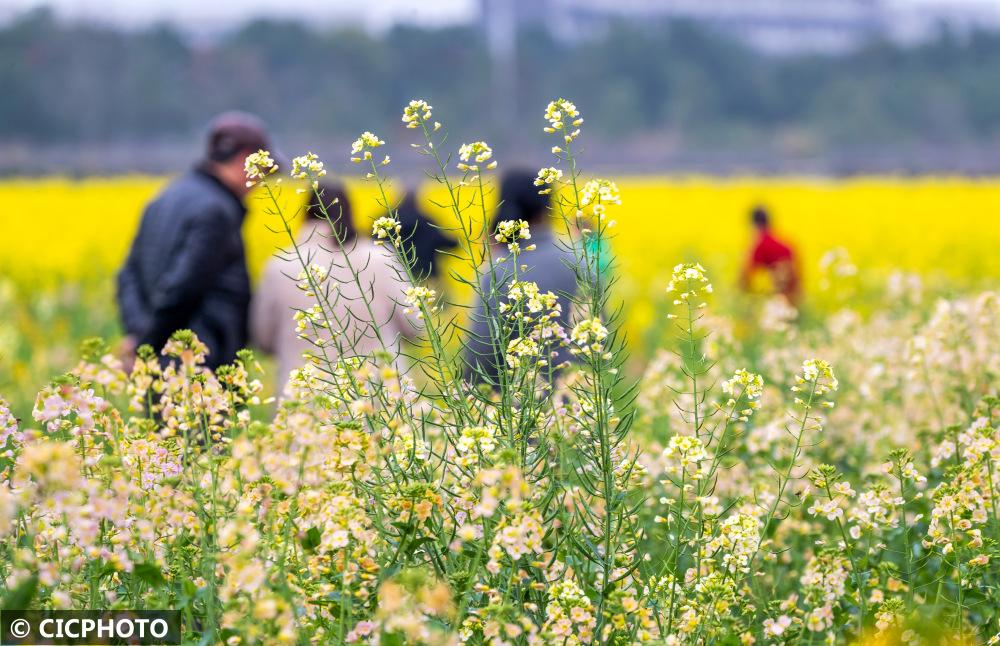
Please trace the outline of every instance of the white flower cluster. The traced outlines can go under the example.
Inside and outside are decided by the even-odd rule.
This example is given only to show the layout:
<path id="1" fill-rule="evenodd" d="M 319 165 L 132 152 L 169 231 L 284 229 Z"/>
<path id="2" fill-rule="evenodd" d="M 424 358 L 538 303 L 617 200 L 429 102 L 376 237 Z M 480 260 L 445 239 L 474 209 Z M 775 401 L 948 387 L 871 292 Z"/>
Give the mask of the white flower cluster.
<path id="1" fill-rule="evenodd" d="M 512 340 L 508 345 L 507 362 L 511 368 L 517 367 L 524 358 L 537 359 L 537 365 L 544 365 L 545 359 L 541 357 L 553 343 L 565 344 L 566 335 L 559 321 L 562 309 L 557 296 L 551 292 L 541 292 L 536 283 L 527 281 L 512 281 L 508 287 L 508 301 L 499 305 L 500 312 L 510 317 L 512 324 L 521 329 L 522 338 Z"/>
<path id="2" fill-rule="evenodd" d="M 856 492 L 848 482 L 841 480 L 842 476 L 832 465 L 819 465 L 807 477 L 826 499 L 816 499 L 807 510 L 808 514 L 814 516 L 822 516 L 831 521 L 842 519 L 844 515 L 844 508 L 848 506 L 851 498 L 856 497 Z M 853 537 L 858 538 L 859 533 Z"/>
<path id="3" fill-rule="evenodd" d="M 808 629 L 814 632 L 826 630 L 833 622 L 832 604 L 844 596 L 851 564 L 846 556 L 829 552 L 824 552 L 810 559 L 803 574 L 800 578 L 800 582 L 809 596 L 815 596 L 821 602 L 817 607 L 813 608 L 807 616 L 805 622 Z"/>
<path id="4" fill-rule="evenodd" d="M 809 391 L 813 393 L 814 397 L 820 398 L 838 389 L 839 383 L 830 364 L 824 360 L 814 358 L 805 360 L 802 365 L 802 372 L 795 377 L 796 385 L 791 388 L 792 392 L 799 393 Z M 795 403 L 808 406 L 808 402 L 804 401 L 801 397 L 795 397 Z M 834 407 L 832 401 L 822 401 L 821 405 L 830 408 Z"/>
<path id="5" fill-rule="evenodd" d="M 18 429 L 18 421 L 11 411 L 9 404 L 2 398 L 0 398 L 0 450 L 5 448 L 10 451 L 23 440 L 23 436 Z M 11 446 L 7 446 L 8 442 L 13 439 Z"/>
<path id="6" fill-rule="evenodd" d="M 456 164 L 459 170 L 477 172 L 479 171 L 479 165 L 490 160 L 493 155 L 492 149 L 485 141 L 478 141 L 471 143 L 465 143 L 460 146 L 459 153 L 460 163 Z M 486 165 L 486 170 L 494 170 L 497 166 L 497 162 L 493 161 Z M 475 163 L 469 164 L 470 160 Z"/>
<path id="7" fill-rule="evenodd" d="M 502 501 L 507 510 L 516 512 L 521 510 L 530 494 L 530 489 L 521 472 L 516 466 L 508 466 L 502 469 L 498 468 L 489 468 L 480 470 L 476 475 L 475 482 L 481 488 L 479 501 L 473 505 L 471 517 L 474 519 L 494 517 Z"/>
<path id="8" fill-rule="evenodd" d="M 534 314 L 544 310 L 554 308 L 558 300 L 557 296 L 551 292 L 540 292 L 537 284 L 529 281 L 513 281 L 509 284 L 507 296 L 511 303 L 504 303 L 500 305 L 501 312 L 506 312 L 513 308 L 513 304 L 521 303 L 527 311 Z"/>
<path id="9" fill-rule="evenodd" d="M 566 99 L 560 98 L 549 103 L 545 111 L 545 118 L 550 124 L 543 129 L 548 133 L 561 133 L 566 144 L 571 143 L 580 133 L 579 126 L 583 124 L 583 119 L 579 117 L 579 112 L 574 104 Z M 563 150 L 558 146 L 554 146 L 552 150 L 553 154 L 559 154 Z"/>
<path id="10" fill-rule="evenodd" d="M 599 219 L 603 219 L 606 213 L 606 205 L 621 205 L 620 192 L 615 182 L 600 178 L 595 178 L 587 182 L 580 191 L 580 206 L 584 208 L 590 206 L 593 213 Z"/>
<path id="11" fill-rule="evenodd" d="M 880 527 L 893 528 L 898 525 L 898 521 L 893 515 L 893 511 L 905 502 L 903 498 L 895 495 L 887 488 L 880 486 L 862 492 L 857 499 L 857 505 L 850 513 L 850 520 L 858 524 L 851 526 L 850 533 L 855 540 L 860 538 L 862 530 L 872 530 Z"/>
<path id="12" fill-rule="evenodd" d="M 405 123 L 407 128 L 416 128 L 431 119 L 433 108 L 425 100 L 415 99 L 410 101 L 408 105 L 404 107 L 402 122 Z"/>
<path id="13" fill-rule="evenodd" d="M 535 186 L 547 186 L 539 191 L 539 194 L 549 194 L 552 190 L 552 185 L 561 179 L 563 174 L 561 169 L 553 167 L 540 168 L 534 183 Z"/>
<path id="14" fill-rule="evenodd" d="M 462 455 L 455 461 L 462 466 L 469 466 L 476 463 L 480 457 L 490 457 L 498 446 L 496 439 L 496 428 L 489 426 L 464 427 L 455 448 Z"/>
<path id="15" fill-rule="evenodd" d="M 912 480 L 918 483 L 925 483 L 928 479 L 917 471 L 912 459 L 908 458 L 901 462 L 899 468 L 899 472 L 904 480 Z M 896 475 L 896 466 L 892 461 L 888 461 L 882 464 L 882 471 L 888 475 Z"/>
<path id="16" fill-rule="evenodd" d="M 895 626 L 902 626 L 904 622 L 904 617 L 902 611 L 902 605 L 900 599 L 891 599 L 881 604 L 875 614 L 876 620 L 875 624 L 877 635 L 882 635 Z M 903 639 L 904 644 L 911 640 Z"/>
<path id="17" fill-rule="evenodd" d="M 721 387 L 723 392 L 730 397 L 725 406 L 735 407 L 741 398 L 746 398 L 746 407 L 739 411 L 738 419 L 744 422 L 748 421 L 750 415 L 760 407 L 760 401 L 763 391 L 763 379 L 761 375 L 750 372 L 744 369 L 738 369 L 730 379 L 723 381 Z"/>
<path id="18" fill-rule="evenodd" d="M 764 634 L 769 637 L 779 637 L 792 625 L 792 618 L 787 615 L 780 615 L 777 619 L 769 618 L 765 619 L 763 623 L 764 629 Z"/>
<path id="19" fill-rule="evenodd" d="M 609 333 L 599 318 L 590 318 L 579 322 L 573 329 L 570 336 L 573 343 L 581 347 L 573 349 L 574 353 L 578 352 L 587 355 L 594 353 L 600 353 L 603 349 L 603 342 L 607 337 Z"/>
<path id="20" fill-rule="evenodd" d="M 406 289 L 404 298 L 409 307 L 404 310 L 407 315 L 415 311 L 420 319 L 424 318 L 423 312 L 421 306 L 422 305 L 429 309 L 433 309 L 433 303 L 436 297 L 436 291 L 422 286 L 414 286 Z"/>
<path id="21" fill-rule="evenodd" d="M 942 444 L 951 447 L 949 457 L 953 456 L 956 448 L 960 453 L 964 463 L 970 465 L 989 460 L 996 462 L 1000 461 L 1000 436 L 989 423 L 987 418 L 982 416 L 975 419 L 966 430 L 959 433 L 953 440 L 947 439 Z"/>
<path id="22" fill-rule="evenodd" d="M 495 574 L 500 571 L 500 560 L 505 553 L 516 562 L 522 557 L 531 554 L 540 554 L 542 550 L 542 538 L 544 533 L 541 523 L 541 518 L 538 512 L 522 513 L 510 520 L 504 522 L 494 538 L 493 543 L 488 551 L 490 560 L 486 567 L 488 571 Z"/>
<path id="23" fill-rule="evenodd" d="M 322 161 L 320 161 L 317 155 L 311 152 L 308 152 L 304 155 L 293 158 L 292 163 L 291 177 L 295 179 L 309 180 L 313 188 L 317 190 L 319 178 L 326 176 L 327 172 Z"/>
<path id="24" fill-rule="evenodd" d="M 712 293 L 713 289 L 703 266 L 698 263 L 681 263 L 674 267 L 671 279 L 666 288 L 667 293 L 676 294 L 672 304 L 677 305 L 686 303 L 704 293 Z M 704 309 L 706 304 L 702 303 L 697 306 Z M 667 315 L 672 319 L 677 315 Z"/>
<path id="25" fill-rule="evenodd" d="M 372 151 L 384 145 L 385 141 L 369 131 L 365 131 L 353 142 L 351 152 L 352 156 L 351 161 L 355 163 L 372 160 L 373 155 Z M 387 165 L 389 157 L 385 157 L 382 163 Z"/>
<path id="26" fill-rule="evenodd" d="M 685 472 L 689 466 L 694 468 L 692 479 L 699 480 L 706 475 L 706 470 L 702 463 L 709 459 L 709 455 L 700 439 L 692 436 L 676 435 L 670 438 L 667 448 L 663 452 L 663 456 L 668 462 L 667 471 L 675 475 Z"/>
<path id="27" fill-rule="evenodd" d="M 278 167 L 268 151 L 263 150 L 260 150 L 247 156 L 245 159 L 244 167 L 247 180 L 246 185 L 250 187 L 254 186 L 258 180 L 264 179 L 269 175 L 277 171 Z"/>
<path id="28" fill-rule="evenodd" d="M 499 243 L 507 244 L 509 252 L 516 253 L 520 251 L 519 240 L 530 239 L 531 235 L 529 226 L 527 222 L 523 220 L 505 220 L 498 223 L 494 239 Z"/>
<path id="29" fill-rule="evenodd" d="M 539 360 L 540 350 L 539 344 L 532 337 L 522 337 L 509 341 L 505 357 L 508 366 L 512 369 L 520 365 L 522 361 L 526 359 L 543 363 L 543 361 Z"/>
<path id="30" fill-rule="evenodd" d="M 546 607 L 546 620 L 543 630 L 543 636 L 552 644 L 589 644 L 593 639 L 597 621 L 592 603 L 573 578 L 563 578 L 551 584 L 548 591 L 550 601 Z"/>
<path id="31" fill-rule="evenodd" d="M 329 275 L 328 268 L 315 263 L 311 263 L 306 270 L 301 271 L 298 276 L 297 288 L 305 292 L 307 296 L 316 297 L 315 289 L 327 281 Z"/>
<path id="32" fill-rule="evenodd" d="M 722 563 L 724 567 L 730 574 L 749 573 L 750 560 L 756 552 L 760 539 L 761 523 L 759 519 L 751 515 L 739 513 L 728 517 L 719 525 L 715 533 L 708 542 L 706 548 L 712 555 L 722 552 Z"/>
<path id="33" fill-rule="evenodd" d="M 755 400 L 761 397 L 763 390 L 763 379 L 761 375 L 750 372 L 745 369 L 737 369 L 729 380 L 724 381 L 721 386 L 724 393 L 733 397 L 744 396 L 748 399 Z"/>
<path id="34" fill-rule="evenodd" d="M 931 511 L 931 519 L 927 532 L 927 537 L 923 542 L 925 547 L 938 546 L 943 554 L 947 555 L 955 551 L 957 542 L 960 547 L 963 536 L 969 547 L 980 549 L 983 544 L 982 530 L 975 526 L 984 524 L 990 519 L 983 492 L 971 482 L 966 481 L 959 484 L 944 483 L 938 486 L 932 494 L 934 505 Z"/>
<path id="35" fill-rule="evenodd" d="M 324 311 L 320 305 L 315 304 L 307 308 L 294 311 L 293 319 L 296 323 L 296 333 L 302 338 L 306 338 L 307 332 L 310 328 L 316 329 L 329 327 Z"/>
<path id="36" fill-rule="evenodd" d="M 181 461 L 179 457 L 172 454 L 164 445 L 141 438 L 133 438 L 125 443 L 125 451 L 122 457 L 123 464 L 130 469 L 139 474 L 142 485 L 150 488 L 168 478 L 172 478 L 181 475 L 182 471 Z"/>
<path id="37" fill-rule="evenodd" d="M 843 511 L 837 498 L 825 500 L 816 499 L 808 509 L 808 513 L 813 516 L 824 516 L 828 521 L 833 521 L 839 518 L 843 518 Z"/>
<path id="38" fill-rule="evenodd" d="M 383 216 L 376 219 L 373 223 L 373 235 L 376 239 L 376 245 L 382 245 L 387 238 L 393 245 L 398 241 L 401 228 L 401 223 L 393 217 Z"/>
<path id="39" fill-rule="evenodd" d="M 403 464 L 420 463 L 426 462 L 430 454 L 429 449 L 426 443 L 423 439 L 416 437 L 415 433 L 408 427 L 404 426 L 396 432 L 393 443 L 393 453 L 397 461 Z"/>

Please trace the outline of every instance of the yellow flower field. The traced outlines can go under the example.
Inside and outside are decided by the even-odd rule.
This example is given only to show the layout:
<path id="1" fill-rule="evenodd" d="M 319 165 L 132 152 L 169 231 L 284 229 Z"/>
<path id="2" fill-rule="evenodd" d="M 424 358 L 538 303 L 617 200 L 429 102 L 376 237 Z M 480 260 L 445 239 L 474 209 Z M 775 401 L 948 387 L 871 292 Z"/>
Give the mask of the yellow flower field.
<path id="1" fill-rule="evenodd" d="M 894 270 L 914 272 L 941 291 L 962 291 L 996 283 L 1000 273 L 1000 180 L 871 178 L 847 180 L 678 177 L 644 177 L 620 181 L 623 203 L 609 213 L 617 221 L 614 245 L 621 281 L 617 292 L 626 304 L 626 329 L 631 339 L 645 339 L 655 329 L 672 266 L 681 261 L 698 260 L 716 276 L 718 299 L 730 301 L 751 235 L 747 213 L 754 204 L 764 204 L 772 211 L 778 233 L 790 239 L 801 253 L 808 306 L 825 308 L 839 304 L 824 288 L 821 261 L 826 251 L 843 247 L 865 280 L 882 281 Z M 165 182 L 166 178 L 136 176 L 119 178 L 14 180 L 0 182 L 0 226 L 5 234 L 0 254 L 0 385 L 27 380 L 30 391 L 69 362 L 81 335 L 114 334 L 113 276 L 128 247 L 143 206 Z M 252 210 L 245 227 L 252 273 L 255 277 L 276 246 L 284 244 L 284 235 L 267 230 L 277 220 L 265 213 L 265 199 L 251 199 Z M 361 231 L 379 209 L 367 184 L 349 184 Z M 289 187 L 282 200 L 294 211 L 299 199 Z M 430 213 L 443 194 L 431 192 L 424 199 Z"/>
<path id="2" fill-rule="evenodd" d="M 771 208 L 779 232 L 792 241 L 803 256 L 807 293 L 815 294 L 820 278 L 818 264 L 824 252 L 842 246 L 854 262 L 868 270 L 904 270 L 948 282 L 952 287 L 969 287 L 1000 277 L 1000 181 L 938 178 L 914 179 L 875 178 L 841 181 L 808 179 L 637 178 L 621 181 L 623 204 L 613 216 L 618 221 L 615 246 L 630 310 L 630 330 L 639 330 L 653 321 L 654 311 L 644 305 L 659 297 L 675 262 L 698 259 L 718 276 L 734 281 L 751 237 L 746 214 L 755 203 Z M 0 277 L 26 290 L 50 288 L 68 281 L 108 281 L 126 252 L 144 203 L 165 183 L 165 178 L 130 177 L 79 181 L 63 179 L 19 180 L 0 182 L 0 221 L 6 242 L 0 249 Z M 264 213 L 264 199 L 251 199 L 251 213 L 245 228 L 252 273 L 256 275 L 276 246 L 284 243 L 284 234 L 274 234 L 266 227 L 276 221 Z M 351 186 L 357 216 L 363 230 L 379 209 L 366 186 L 356 183 Z M 285 201 L 294 211 L 298 201 L 291 190 L 285 191 Z M 432 195 L 426 201 L 427 211 L 435 212 Z"/>

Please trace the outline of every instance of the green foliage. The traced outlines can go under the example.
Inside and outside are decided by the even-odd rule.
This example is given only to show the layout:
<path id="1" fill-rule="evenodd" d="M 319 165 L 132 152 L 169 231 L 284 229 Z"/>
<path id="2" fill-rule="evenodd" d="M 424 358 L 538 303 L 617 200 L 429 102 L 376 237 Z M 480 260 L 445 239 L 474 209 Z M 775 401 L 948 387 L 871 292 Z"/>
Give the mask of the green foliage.
<path id="1" fill-rule="evenodd" d="M 38 577 L 33 575 L 28 577 L 6 592 L 3 598 L 2 605 L 2 609 L 7 610 L 16 610 L 29 608 L 32 600 L 38 588 Z"/>
<path id="2" fill-rule="evenodd" d="M 377 123 L 395 123 L 397 103 L 411 95 L 430 95 L 440 108 L 455 116 L 449 128 L 458 139 L 475 134 L 520 147 L 538 144 L 509 125 L 531 119 L 533 110 L 555 92 L 570 92 L 593 115 L 593 134 L 607 139 L 655 133 L 677 135 L 682 147 L 746 148 L 772 145 L 775 134 L 783 134 L 797 152 L 888 144 L 972 144 L 1000 132 L 1000 89 L 994 75 L 1000 64 L 1000 35 L 982 32 L 960 39 L 945 33 L 925 44 L 909 47 L 877 42 L 851 55 L 773 58 L 748 50 L 731 39 L 685 22 L 614 25 L 588 42 L 560 43 L 543 29 L 527 27 L 520 32 L 513 93 L 497 85 L 486 42 L 477 26 L 434 29 L 398 27 L 379 37 L 343 27 L 312 29 L 307 15 L 254 21 L 208 45 L 193 45 L 177 28 L 161 25 L 138 31 L 60 22 L 48 11 L 26 13 L 0 29 L 0 137 L 37 142 L 141 141 L 195 134 L 211 114 L 234 105 L 258 112 L 291 139 L 324 137 L 342 140 Z"/>

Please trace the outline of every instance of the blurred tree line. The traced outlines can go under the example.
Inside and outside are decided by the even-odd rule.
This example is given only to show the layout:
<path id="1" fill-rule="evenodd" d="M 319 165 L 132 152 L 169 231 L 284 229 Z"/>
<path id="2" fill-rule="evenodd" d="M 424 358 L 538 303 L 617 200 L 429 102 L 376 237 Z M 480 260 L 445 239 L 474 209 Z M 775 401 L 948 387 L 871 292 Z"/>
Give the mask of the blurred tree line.
<path id="1" fill-rule="evenodd" d="M 598 38 L 574 44 L 558 43 L 542 29 L 523 30 L 518 37 L 513 97 L 503 96 L 506 113 L 499 113 L 491 63 L 482 32 L 475 25 L 430 30 L 401 26 L 379 36 L 352 29 L 313 29 L 304 15 L 297 21 L 257 20 L 205 44 L 168 25 L 136 30 L 63 22 L 44 10 L 25 14 L 0 28 L 0 141 L 23 143 L 140 142 L 192 135 L 217 111 L 237 107 L 258 112 L 286 137 L 346 139 L 365 129 L 384 130 L 398 121 L 401 104 L 416 96 L 428 98 L 456 136 L 492 135 L 508 146 L 519 141 L 506 137 L 537 134 L 524 124 L 538 124 L 544 103 L 562 93 L 584 108 L 589 128 L 607 142 L 663 142 L 691 146 L 754 147 L 777 139 L 792 147 L 821 149 L 833 145 L 952 144 L 1000 142 L 1000 34 L 978 32 L 959 39 L 944 32 L 933 41 L 907 48 L 880 42 L 845 56 L 769 57 L 749 50 L 730 39 L 689 24 L 612 25 Z"/>

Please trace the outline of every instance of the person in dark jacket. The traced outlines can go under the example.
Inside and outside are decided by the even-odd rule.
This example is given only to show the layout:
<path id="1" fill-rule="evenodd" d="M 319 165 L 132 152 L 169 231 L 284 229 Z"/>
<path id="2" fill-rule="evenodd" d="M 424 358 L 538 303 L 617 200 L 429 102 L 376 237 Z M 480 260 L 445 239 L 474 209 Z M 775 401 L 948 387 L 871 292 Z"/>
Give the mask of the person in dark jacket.
<path id="1" fill-rule="evenodd" d="M 248 154 L 269 148 L 269 138 L 261 121 L 253 115 L 237 112 L 221 114 L 210 123 L 205 160 L 169 184 L 145 209 L 125 263 L 117 277 L 117 300 L 126 337 L 122 348 L 127 362 L 140 344 L 149 344 L 158 352 L 177 329 L 192 329 L 208 349 L 207 365 L 214 368 L 234 360 L 237 351 L 246 345 L 250 286 L 241 229 L 246 212 L 244 200 L 248 192 L 243 162 Z"/>
<path id="2" fill-rule="evenodd" d="M 458 244 L 456 240 L 435 226 L 420 208 L 415 190 L 407 190 L 398 208 L 397 216 L 402 228 L 401 233 L 413 247 L 414 261 L 413 269 L 414 275 L 420 279 L 435 278 L 439 275 L 436 257 L 438 252 L 454 249 Z"/>
<path id="3" fill-rule="evenodd" d="M 548 195 L 541 195 L 534 182 L 536 173 L 525 170 L 511 170 L 502 178 L 500 189 L 500 207 L 493 216 L 488 233 L 491 237 L 496 233 L 499 224 L 504 221 L 522 220 L 529 224 L 531 238 L 523 241 L 523 246 L 534 244 L 534 250 L 521 252 L 517 263 L 525 269 L 519 272 L 518 280 L 536 283 L 541 293 L 552 292 L 558 296 L 563 309 L 559 322 L 564 328 L 568 324 L 571 304 L 567 297 L 574 295 L 577 289 L 576 258 L 572 252 L 559 244 L 551 227 L 550 200 Z M 506 367 L 504 356 L 506 348 L 499 348 L 491 332 L 492 323 L 498 315 L 497 298 L 484 303 L 481 298 L 476 304 L 472 316 L 472 330 L 466 345 L 467 376 L 474 381 L 498 385 L 501 370 Z M 493 285 L 501 301 L 506 300 L 507 287 L 513 279 L 512 258 L 505 245 L 500 244 L 493 247 L 492 270 L 484 271 L 480 281 L 481 293 L 490 294 Z M 567 348 L 559 348 L 553 357 L 546 357 L 549 365 L 555 367 L 573 358 Z"/>

